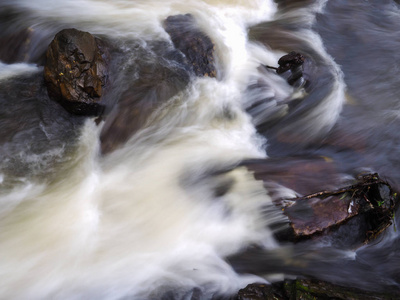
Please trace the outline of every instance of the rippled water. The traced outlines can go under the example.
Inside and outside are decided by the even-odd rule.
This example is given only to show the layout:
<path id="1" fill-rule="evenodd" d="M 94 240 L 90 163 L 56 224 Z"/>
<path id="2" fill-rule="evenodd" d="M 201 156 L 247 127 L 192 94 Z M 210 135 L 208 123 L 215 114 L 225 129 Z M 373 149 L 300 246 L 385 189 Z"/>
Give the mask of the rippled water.
<path id="1" fill-rule="evenodd" d="M 356 251 L 340 249 L 334 240 L 283 245 L 274 240 L 273 230 L 288 221 L 270 200 L 277 195 L 290 198 L 296 192 L 280 187 L 278 191 L 267 190 L 241 162 L 251 160 L 261 162 L 282 159 L 282 172 L 286 171 L 285 158 L 324 156 L 337 163 L 336 177 L 345 182 L 365 170 L 377 171 L 395 187 L 399 187 L 398 157 L 399 39 L 399 4 L 394 1 L 298 1 L 294 4 L 289 1 L 139 1 L 71 0 L 61 2 L 16 0 L 1 2 L 1 37 L 17 36 L 24 28 L 31 28 L 26 54 L 16 63 L 0 61 L 0 299 L 159 299 L 163 297 L 190 299 L 196 292 L 205 299 L 232 294 L 249 283 L 280 278 L 286 275 L 306 275 L 372 290 L 398 289 L 398 235 L 392 227 L 377 241 Z M 138 65 L 162 65 L 173 70 L 181 66 L 169 37 L 161 23 L 170 15 L 192 13 L 200 27 L 215 43 L 218 71 L 218 78 L 190 78 L 190 83 L 171 98 L 160 101 L 158 94 L 145 99 L 156 106 L 149 119 L 140 126 L 129 140 L 109 155 L 101 155 L 100 134 L 111 126 L 107 117 L 97 125 L 94 119 L 73 116 L 48 98 L 42 77 L 45 49 L 60 29 L 73 27 L 96 35 L 116 45 L 111 68 L 113 87 L 105 97 L 108 104 L 117 103 L 125 89 L 138 79 Z M 309 83 L 302 89 L 293 88 L 282 78 L 261 65 L 276 66 L 279 57 L 293 50 L 300 51 L 307 57 L 303 75 Z M 4 38 L 8 43 L 0 47 L 5 50 L 12 40 Z"/>

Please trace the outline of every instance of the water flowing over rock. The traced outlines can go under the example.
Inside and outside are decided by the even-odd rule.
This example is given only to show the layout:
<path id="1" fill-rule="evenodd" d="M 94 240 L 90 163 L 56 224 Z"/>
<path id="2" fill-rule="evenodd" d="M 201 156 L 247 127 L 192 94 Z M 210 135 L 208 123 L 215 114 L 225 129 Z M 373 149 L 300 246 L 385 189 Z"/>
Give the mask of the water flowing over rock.
<path id="1" fill-rule="evenodd" d="M 116 106 L 108 116 L 101 134 L 101 148 L 103 155 L 112 152 L 124 143 L 148 122 L 150 116 L 168 100 L 186 87 L 192 74 L 201 77 L 216 77 L 217 73 L 214 58 L 214 45 L 210 38 L 199 29 L 193 16 L 188 14 L 171 16 L 164 21 L 164 28 L 170 36 L 173 43 L 173 47 L 166 45 L 162 42 L 149 44 L 152 51 L 138 47 L 135 51 L 140 59 L 135 60 L 133 68 L 138 76 L 129 75 L 136 78 L 124 91 L 118 98 Z M 157 57 L 153 57 L 155 51 Z"/>
<path id="2" fill-rule="evenodd" d="M 175 47 L 185 55 L 187 63 L 191 65 L 196 76 L 216 77 L 217 73 L 215 65 L 214 54 L 214 45 L 210 38 L 202 32 L 197 26 L 194 17 L 189 14 L 184 15 L 169 16 L 164 23 L 164 28 L 170 36 Z"/>
<path id="3" fill-rule="evenodd" d="M 82 115 L 98 115 L 102 112 L 103 108 L 100 103 L 104 90 L 107 79 L 107 54 L 103 42 L 89 33 L 73 29 L 64 29 L 57 34 L 49 46 L 46 55 L 47 60 L 44 70 L 44 75 L 49 96 L 54 100 L 59 102 L 65 109 L 72 113 Z"/>
<path id="4" fill-rule="evenodd" d="M 138 66 L 138 79 L 133 82 L 122 94 L 112 112 L 108 115 L 100 137 L 101 143 L 101 152 L 104 154 L 110 153 L 122 145 L 133 135 L 147 123 L 149 118 L 160 106 L 177 93 L 185 88 L 189 81 L 189 75 L 184 70 L 167 68 L 158 62 L 146 63 L 142 61 Z"/>
<path id="5" fill-rule="evenodd" d="M 0 60 L 6 63 L 13 63 L 17 62 L 26 61 L 28 57 L 27 50 L 31 41 L 31 37 L 33 30 L 32 28 L 27 28 L 13 34 L 4 35 L 0 37 L 0 44 L 5 45 L 4 47 L 0 47 Z"/>

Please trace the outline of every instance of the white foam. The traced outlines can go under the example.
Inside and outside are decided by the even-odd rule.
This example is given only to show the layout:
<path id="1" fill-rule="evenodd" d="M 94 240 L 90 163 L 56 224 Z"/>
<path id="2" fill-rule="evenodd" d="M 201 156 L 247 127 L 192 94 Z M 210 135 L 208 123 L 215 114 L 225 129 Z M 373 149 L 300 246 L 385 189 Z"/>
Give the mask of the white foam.
<path id="1" fill-rule="evenodd" d="M 2 63 L 0 60 L 0 80 L 2 80 L 19 75 L 24 75 L 36 72 L 40 70 L 40 67 L 39 67 L 34 64 L 20 63 L 8 64 Z"/>

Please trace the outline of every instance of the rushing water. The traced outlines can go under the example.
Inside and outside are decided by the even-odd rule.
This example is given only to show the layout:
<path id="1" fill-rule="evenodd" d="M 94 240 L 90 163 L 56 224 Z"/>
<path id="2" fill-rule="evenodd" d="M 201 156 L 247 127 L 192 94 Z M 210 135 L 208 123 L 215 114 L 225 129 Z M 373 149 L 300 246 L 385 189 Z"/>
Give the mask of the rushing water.
<path id="1" fill-rule="evenodd" d="M 330 240 L 315 244 L 280 245 L 273 237 L 272 227 L 285 223 L 285 218 L 272 203 L 268 192 L 241 163 L 245 160 L 310 154 L 330 157 L 338 163 L 340 176 L 344 180 L 363 170 L 378 171 L 396 187 L 400 187 L 399 152 L 399 45 L 400 7 L 396 1 L 293 1 L 278 1 L 204 0 L 139 1 L 73 0 L 60 1 L 2 0 L 0 25 L 4 35 L 17 33 L 28 26 L 31 30 L 30 43 L 24 62 L 9 64 L 0 61 L 0 299 L 158 299 L 162 296 L 186 299 L 199 295 L 205 299 L 234 293 L 248 283 L 270 280 L 287 275 L 308 275 L 366 289 L 398 288 L 400 281 L 398 235 L 391 227 L 382 239 L 357 251 L 337 249 Z M 201 28 L 213 40 L 218 61 L 218 78 L 194 78 L 186 88 L 161 105 L 149 122 L 118 150 L 107 155 L 100 155 L 100 134 L 108 120 L 97 125 L 94 120 L 71 116 L 56 103 L 48 99 L 42 80 L 43 53 L 54 36 L 60 29 L 74 27 L 112 41 L 121 50 L 113 63 L 114 89 L 107 97 L 110 103 L 115 102 L 122 89 L 136 79 L 135 62 L 167 57 L 168 47 L 155 47 L 153 43 L 164 40 L 172 48 L 162 23 L 169 15 L 192 13 Z M 278 58 L 293 49 L 306 54 L 305 77 L 310 83 L 303 89 L 293 88 L 282 78 L 259 65 L 276 65 Z M 279 194 L 291 198 L 295 193 L 282 187 Z M 174 61 L 165 58 L 167 66 L 174 68 Z"/>

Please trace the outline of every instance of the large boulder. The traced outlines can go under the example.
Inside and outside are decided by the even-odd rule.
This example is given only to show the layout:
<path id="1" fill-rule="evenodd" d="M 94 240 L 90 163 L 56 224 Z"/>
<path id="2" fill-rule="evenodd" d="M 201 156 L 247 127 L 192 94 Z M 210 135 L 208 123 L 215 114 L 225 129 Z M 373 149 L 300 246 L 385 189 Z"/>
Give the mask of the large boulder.
<path id="1" fill-rule="evenodd" d="M 107 65 L 108 55 L 104 43 L 87 32 L 80 31 L 76 29 L 64 29 L 57 34 L 49 46 L 46 55 L 46 62 L 44 70 L 44 76 L 49 96 L 54 100 L 60 103 L 65 109 L 74 114 L 85 115 L 100 115 L 104 107 L 100 104 L 107 78 Z"/>
<path id="2" fill-rule="evenodd" d="M 197 76 L 216 77 L 217 74 L 214 57 L 214 45 L 210 38 L 199 29 L 193 16 L 189 14 L 181 15 L 170 16 L 165 20 L 164 25 L 165 30 L 170 36 L 174 46 L 184 54 L 188 64 L 192 66 L 194 72 Z"/>

